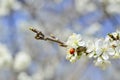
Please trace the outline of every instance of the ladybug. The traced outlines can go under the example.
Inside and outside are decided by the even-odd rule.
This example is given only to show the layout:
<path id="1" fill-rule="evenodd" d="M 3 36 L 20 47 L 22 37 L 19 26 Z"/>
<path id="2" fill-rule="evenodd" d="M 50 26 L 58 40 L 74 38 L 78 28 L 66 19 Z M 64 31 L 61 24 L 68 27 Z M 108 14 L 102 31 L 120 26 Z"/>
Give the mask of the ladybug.
<path id="1" fill-rule="evenodd" d="M 73 48 L 72 48 L 69 50 L 70 54 L 74 54 L 75 53 L 75 49 Z"/>

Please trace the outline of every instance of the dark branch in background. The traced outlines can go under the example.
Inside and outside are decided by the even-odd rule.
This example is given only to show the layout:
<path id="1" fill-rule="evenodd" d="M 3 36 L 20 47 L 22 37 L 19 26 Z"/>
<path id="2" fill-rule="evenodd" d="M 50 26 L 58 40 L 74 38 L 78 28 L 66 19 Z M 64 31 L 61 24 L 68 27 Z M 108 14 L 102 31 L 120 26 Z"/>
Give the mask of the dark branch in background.
<path id="1" fill-rule="evenodd" d="M 63 47 L 67 47 L 67 45 L 63 42 L 61 41 L 53 35 L 50 35 L 50 37 L 46 37 L 42 32 L 36 29 L 31 27 L 32 28 L 28 28 L 33 32 L 36 33 L 35 39 L 38 40 L 51 41 L 57 43 L 61 46 Z"/>

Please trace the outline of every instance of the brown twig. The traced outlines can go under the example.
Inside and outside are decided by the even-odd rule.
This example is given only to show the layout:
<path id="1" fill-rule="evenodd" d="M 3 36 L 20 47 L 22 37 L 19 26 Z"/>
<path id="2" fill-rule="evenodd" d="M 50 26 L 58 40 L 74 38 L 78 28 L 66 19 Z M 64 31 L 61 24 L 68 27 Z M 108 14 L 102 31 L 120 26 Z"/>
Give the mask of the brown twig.
<path id="1" fill-rule="evenodd" d="M 46 37 L 42 32 L 34 28 L 30 27 L 29 29 L 33 32 L 36 33 L 35 39 L 39 40 L 50 41 L 57 43 L 61 46 L 63 47 L 67 47 L 67 45 L 63 42 L 56 38 L 55 36 L 51 35 L 50 37 Z"/>
<path id="2" fill-rule="evenodd" d="M 117 41 L 115 40 L 120 40 L 119 35 L 118 33 L 116 37 L 112 34 L 109 33 L 108 35 L 112 40 Z"/>

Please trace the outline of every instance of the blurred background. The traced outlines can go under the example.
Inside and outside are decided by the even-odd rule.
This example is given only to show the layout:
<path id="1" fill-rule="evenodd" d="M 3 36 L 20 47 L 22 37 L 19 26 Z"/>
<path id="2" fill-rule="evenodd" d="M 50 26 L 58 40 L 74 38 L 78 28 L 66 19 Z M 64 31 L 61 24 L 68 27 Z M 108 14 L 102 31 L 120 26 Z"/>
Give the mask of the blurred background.
<path id="1" fill-rule="evenodd" d="M 73 64 L 66 60 L 65 55 L 66 57 L 66 52 L 65 48 L 63 48 L 52 42 L 38 41 L 34 39 L 34 33 L 30 32 L 28 27 L 32 26 L 40 30 L 44 33 L 49 36 L 49 34 L 53 34 L 57 37 L 63 41 L 66 41 L 69 36 L 73 33 L 78 33 L 83 35 L 83 37 L 89 38 L 87 37 L 96 38 L 105 37 L 107 34 L 117 30 L 120 29 L 120 0 L 0 0 L 0 80 L 120 80 L 120 61 L 116 60 L 112 61 L 112 65 L 110 66 L 105 70 L 104 71 L 94 66 L 93 61 L 83 57 L 80 60 Z"/>

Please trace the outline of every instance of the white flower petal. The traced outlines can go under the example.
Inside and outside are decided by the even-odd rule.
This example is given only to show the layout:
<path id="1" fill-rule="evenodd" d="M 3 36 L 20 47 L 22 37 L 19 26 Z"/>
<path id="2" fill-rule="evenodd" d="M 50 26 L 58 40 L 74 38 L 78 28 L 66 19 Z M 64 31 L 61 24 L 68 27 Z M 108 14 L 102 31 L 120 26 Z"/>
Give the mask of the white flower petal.
<path id="1" fill-rule="evenodd" d="M 71 57 L 70 62 L 72 63 L 76 62 L 77 58 L 75 57 Z"/>
<path id="2" fill-rule="evenodd" d="M 109 48 L 107 52 L 108 52 L 109 55 L 113 56 L 115 54 L 115 50 L 113 48 Z"/>
<path id="3" fill-rule="evenodd" d="M 99 39 L 97 40 L 96 40 L 95 44 L 96 48 L 99 48 L 103 46 L 103 39 Z"/>
<path id="4" fill-rule="evenodd" d="M 98 57 L 97 60 L 97 62 L 102 62 L 103 61 L 101 57 Z"/>
<path id="5" fill-rule="evenodd" d="M 97 56 L 101 55 L 103 51 L 101 50 L 103 49 L 96 49 L 96 54 Z"/>
<path id="6" fill-rule="evenodd" d="M 70 60 L 72 56 L 73 55 L 68 54 L 66 57 L 67 60 Z"/>
<path id="7" fill-rule="evenodd" d="M 105 52 L 102 56 L 102 57 L 104 60 L 108 60 L 109 58 L 108 54 L 106 53 Z"/>
<path id="8" fill-rule="evenodd" d="M 81 46 L 85 46 L 85 41 L 82 41 L 78 42 L 78 45 Z"/>

